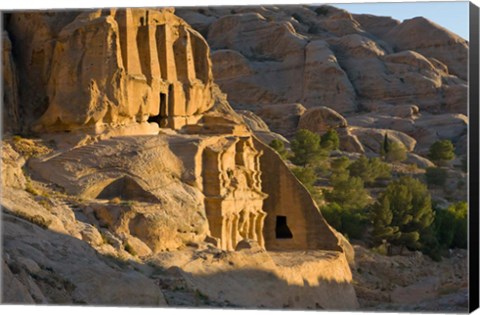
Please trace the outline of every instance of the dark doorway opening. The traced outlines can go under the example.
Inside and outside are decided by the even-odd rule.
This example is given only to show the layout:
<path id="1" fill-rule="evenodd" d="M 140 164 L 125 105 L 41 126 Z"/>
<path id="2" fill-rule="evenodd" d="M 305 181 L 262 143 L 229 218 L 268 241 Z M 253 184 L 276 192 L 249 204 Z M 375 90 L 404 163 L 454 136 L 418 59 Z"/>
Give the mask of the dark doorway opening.
<path id="1" fill-rule="evenodd" d="M 291 239 L 294 237 L 293 236 L 287 224 L 287 217 L 285 216 L 277 216 L 276 219 L 276 228 L 275 230 L 277 239 Z"/>
<path id="2" fill-rule="evenodd" d="M 167 95 L 164 93 L 160 93 L 160 116 L 165 117 L 167 117 Z"/>
<path id="3" fill-rule="evenodd" d="M 161 125 L 161 119 L 165 117 L 167 117 L 167 95 L 164 93 L 160 93 L 160 99 L 159 110 L 159 114 L 155 116 L 151 116 L 148 118 L 148 122 L 155 122 L 159 124 L 160 127 Z"/>

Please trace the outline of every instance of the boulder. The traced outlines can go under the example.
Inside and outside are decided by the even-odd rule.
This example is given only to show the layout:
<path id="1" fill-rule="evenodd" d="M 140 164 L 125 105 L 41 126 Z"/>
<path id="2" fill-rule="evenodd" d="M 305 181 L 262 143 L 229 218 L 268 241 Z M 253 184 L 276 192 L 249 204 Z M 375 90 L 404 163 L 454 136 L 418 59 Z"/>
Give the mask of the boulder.
<path id="1" fill-rule="evenodd" d="M 297 129 L 300 118 L 306 111 L 305 107 L 301 104 L 297 103 L 290 104 L 279 104 L 263 105 L 256 109 L 255 108 L 255 113 L 265 121 L 271 130 L 275 132 L 283 135 L 288 138 L 293 136 Z"/>
<path id="2" fill-rule="evenodd" d="M 308 109 L 301 117 L 298 124 L 298 129 L 306 129 L 317 133 L 322 134 L 329 130 L 329 129 L 346 128 L 348 125 L 347 121 L 344 117 L 334 110 L 328 107 L 321 106 Z"/>
<path id="3" fill-rule="evenodd" d="M 26 185 L 26 179 L 23 172 L 22 168 L 25 164 L 25 160 L 19 153 L 14 150 L 10 144 L 3 140 L 1 151 L 1 173 L 2 187 L 11 187 L 20 189 L 24 189 Z"/>
<path id="4" fill-rule="evenodd" d="M 425 169 L 430 167 L 434 167 L 435 165 L 434 163 L 426 158 L 423 157 L 411 152 L 408 152 L 407 155 L 407 159 L 403 162 L 409 164 L 413 164 L 417 165 L 417 167 Z"/>
<path id="5" fill-rule="evenodd" d="M 357 136 L 351 133 L 350 128 L 338 128 L 337 131 L 339 138 L 340 142 L 339 149 L 350 153 L 356 153 L 363 154 L 365 153 L 365 149 L 364 147 Z"/>
<path id="6" fill-rule="evenodd" d="M 380 154 L 384 140 L 385 134 L 388 134 L 388 140 L 396 142 L 402 144 L 406 149 L 408 153 L 414 150 L 416 144 L 416 140 L 404 133 L 397 131 L 385 129 L 368 128 L 360 127 L 350 127 L 351 133 L 357 136 L 359 140 L 362 144 L 366 151 L 371 153 Z"/>
<path id="7" fill-rule="evenodd" d="M 352 14 L 352 17 L 359 23 L 361 28 L 369 33 L 381 38 L 391 29 L 400 24 L 401 22 L 397 20 L 390 17 L 379 16 L 368 14 Z"/>
<path id="8" fill-rule="evenodd" d="M 384 40 L 388 42 L 398 50 L 415 50 L 423 55 L 437 59 L 446 65 L 451 73 L 464 80 L 467 80 L 468 54 L 468 45 L 467 41 L 435 23 L 423 17 L 415 17 L 417 18 L 408 19 L 393 28 L 384 36 Z"/>
<path id="9" fill-rule="evenodd" d="M 315 40 L 308 43 L 305 50 L 306 58 L 304 65 L 303 94 L 303 98 L 301 102 L 308 108 L 313 108 L 321 106 L 327 106 L 341 113 L 347 113 L 357 110 L 355 91 L 345 72 L 339 64 L 335 55 L 326 41 L 320 40 Z"/>
<path id="10" fill-rule="evenodd" d="M 467 133 L 468 127 L 468 118 L 462 114 L 443 114 L 439 115 L 422 115 L 419 119 L 415 120 L 415 132 L 414 136 L 417 140 L 419 144 L 416 151 L 421 154 L 427 154 L 430 147 L 433 143 L 439 140 L 451 140 L 455 144 Z"/>
<path id="11" fill-rule="evenodd" d="M 269 126 L 258 116 L 251 111 L 241 110 L 236 111 L 242 116 L 245 122 L 257 137 L 265 143 L 269 144 L 276 139 L 281 141 L 289 145 L 289 141 L 285 137 L 280 134 L 270 131 Z"/>
<path id="12" fill-rule="evenodd" d="M 102 256 L 86 243 L 68 235 L 56 233 L 51 230 L 38 227 L 33 224 L 9 214 L 3 216 L 3 251 L 9 258 L 5 261 L 8 268 L 2 268 L 2 278 L 12 285 L 11 289 L 4 291 L 2 302 L 14 304 L 27 303 L 72 304 L 108 305 L 115 306 L 125 305 L 136 306 L 159 306 L 166 305 L 166 301 L 157 285 L 141 273 L 129 268 L 117 258 Z M 35 268 L 33 273 L 22 262 L 26 259 L 33 261 L 41 269 Z M 15 267 L 15 273 L 10 271 Z"/>
<path id="13" fill-rule="evenodd" d="M 81 223 L 82 227 L 82 229 L 80 232 L 83 241 L 84 241 L 92 246 L 96 247 L 101 245 L 105 242 L 104 241 L 101 234 L 100 233 L 93 225 L 86 223 Z"/>

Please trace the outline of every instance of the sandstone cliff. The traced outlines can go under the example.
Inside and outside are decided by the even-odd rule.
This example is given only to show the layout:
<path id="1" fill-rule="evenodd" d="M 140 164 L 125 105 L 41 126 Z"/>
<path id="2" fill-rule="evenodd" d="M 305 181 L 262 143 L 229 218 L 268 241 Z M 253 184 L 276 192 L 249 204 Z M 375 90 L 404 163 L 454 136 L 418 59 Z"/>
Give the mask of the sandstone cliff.
<path id="1" fill-rule="evenodd" d="M 213 7 L 199 9 L 183 8 L 176 12 L 205 35 L 212 49 L 213 74 L 234 108 L 252 111 L 265 121 L 272 130 L 290 138 L 297 128 L 306 128 L 321 134 L 329 119 L 318 119 L 313 123 L 305 124 L 313 118 L 298 120 L 303 113 L 286 111 L 287 104 L 295 103 L 315 111 L 320 107 L 327 107 L 345 117 L 349 127 L 342 126 L 338 131 L 342 134 L 343 150 L 379 154 L 369 140 L 371 134 L 384 134 L 387 129 L 403 139 L 413 138 L 418 144 L 414 147 L 402 140 L 408 149 L 424 155 L 433 142 L 440 139 L 449 139 L 458 147 L 464 147 L 467 124 L 447 119 L 445 115 L 467 115 L 467 66 L 468 44 L 464 39 L 425 18 L 419 17 L 401 22 L 391 18 L 349 13 L 331 6 L 254 6 L 241 8 Z M 435 125 L 440 135 L 425 127 L 431 120 L 442 121 L 443 126 Z M 275 109 L 285 122 L 279 127 Z M 453 128 L 460 131 L 455 135 L 448 132 Z"/>
<path id="2" fill-rule="evenodd" d="M 33 13 L 16 13 L 11 16 L 8 29 L 16 44 L 14 50 L 19 55 L 18 66 L 22 73 L 20 91 L 26 112 L 32 112 L 27 118 L 34 120 L 32 127 L 37 132 L 69 130 L 88 127 L 98 132 L 106 125 L 124 125 L 134 123 L 147 123 L 148 119 L 164 127 L 180 128 L 213 105 L 211 96 L 212 78 L 208 45 L 202 37 L 169 10 L 139 10 L 100 10 L 76 14 L 61 13 L 45 16 Z"/>
<path id="3" fill-rule="evenodd" d="M 328 225 L 307 190 L 293 175 L 278 155 L 256 137 L 282 137 L 270 132 L 266 126 L 253 129 L 252 117 L 235 113 L 213 80 L 209 46 L 200 34 L 175 15 L 173 9 L 103 9 L 84 12 L 17 12 L 8 16 L 4 42 L 5 111 L 8 115 L 7 131 L 33 135 L 28 138 L 8 136 L 3 140 L 2 161 L 2 207 L 5 215 L 3 275 L 10 285 L 1 297 L 8 303 L 75 303 L 121 305 L 182 305 L 168 276 L 176 267 L 182 270 L 174 281 L 184 281 L 190 305 L 200 305 L 260 307 L 262 290 L 256 275 L 264 273 L 269 280 L 267 286 L 285 286 L 286 291 L 274 293 L 264 305 L 283 307 L 282 300 L 289 300 L 288 306 L 298 308 L 356 308 L 358 304 L 351 282 L 349 243 Z M 273 259 L 268 250 L 299 252 L 309 250 L 307 263 L 296 262 L 291 269 L 284 258 Z M 248 277 L 252 290 L 238 294 L 226 286 L 238 284 Z M 198 262 L 198 257 L 208 257 L 219 262 L 211 269 Z M 249 250 L 260 252 L 260 258 L 250 258 Z M 200 294 L 209 294 L 209 299 L 197 300 Z M 223 272 L 231 282 L 221 282 Z M 187 264 L 181 259 L 191 254 Z M 299 292 L 305 292 L 305 298 L 299 299 Z"/>

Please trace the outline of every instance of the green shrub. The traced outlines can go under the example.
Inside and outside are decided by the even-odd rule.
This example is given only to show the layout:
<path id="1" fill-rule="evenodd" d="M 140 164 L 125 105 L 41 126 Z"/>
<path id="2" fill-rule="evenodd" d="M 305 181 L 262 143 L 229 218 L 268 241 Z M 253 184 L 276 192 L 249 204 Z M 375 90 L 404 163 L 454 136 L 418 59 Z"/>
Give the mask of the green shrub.
<path id="1" fill-rule="evenodd" d="M 390 183 L 385 190 L 380 195 L 376 203 L 372 206 L 370 214 L 373 225 L 372 235 L 377 246 L 385 242 L 414 250 L 423 249 L 422 242 L 423 237 L 428 235 L 430 227 L 434 219 L 434 215 L 431 204 L 431 197 L 426 186 L 419 181 L 411 177 L 406 176 Z"/>
<path id="2" fill-rule="evenodd" d="M 331 179 L 331 183 L 334 189 L 330 190 L 324 190 L 325 199 L 329 202 L 335 202 L 339 204 L 342 208 L 350 210 L 351 209 L 364 209 L 370 202 L 370 197 L 368 193 L 364 188 L 364 184 L 361 178 L 357 177 L 351 177 L 347 174 L 342 174 L 338 175 L 332 175 Z"/>
<path id="3" fill-rule="evenodd" d="M 308 130 L 304 129 L 300 129 L 295 135 L 294 139 L 291 143 L 291 148 L 294 155 L 291 157 L 291 161 L 295 164 L 301 166 L 305 166 L 309 165 L 313 166 L 326 157 L 326 153 L 321 147 L 321 143 L 320 136 Z"/>
<path id="4" fill-rule="evenodd" d="M 321 207 L 322 214 L 328 223 L 337 230 L 346 236 L 347 238 L 362 239 L 365 233 L 366 229 L 368 225 L 368 217 L 366 213 L 363 209 L 348 209 L 342 208 L 339 204 L 335 202 L 331 202 Z"/>
<path id="5" fill-rule="evenodd" d="M 124 250 L 131 254 L 132 256 L 136 256 L 137 254 L 134 248 L 127 242 L 124 245 Z"/>
<path id="6" fill-rule="evenodd" d="M 407 154 L 406 156 L 407 151 L 405 147 L 402 143 L 395 141 L 391 141 L 388 136 L 388 133 L 385 133 L 384 139 L 383 142 L 381 149 L 381 154 L 384 158 L 386 161 L 393 162 L 400 162 L 406 160 L 407 156 Z"/>
<path id="7" fill-rule="evenodd" d="M 337 230 L 343 233 L 342 228 L 342 216 L 343 210 L 338 203 L 334 202 L 331 202 L 321 207 L 321 212 L 324 217 L 329 224 Z"/>
<path id="8" fill-rule="evenodd" d="M 454 150 L 454 146 L 450 140 L 439 140 L 432 144 L 429 150 L 428 158 L 437 163 L 437 164 L 452 160 L 455 158 Z"/>
<path id="9" fill-rule="evenodd" d="M 387 154 L 385 156 L 387 161 L 392 162 L 400 162 L 406 160 L 407 156 L 407 151 L 405 147 L 402 143 L 396 142 L 392 142 L 389 146 L 389 151 L 385 153 Z"/>
<path id="10" fill-rule="evenodd" d="M 329 129 L 325 134 L 321 136 L 321 147 L 324 149 L 329 151 L 336 150 L 339 148 L 339 137 L 337 131 L 333 129 Z"/>
<path id="11" fill-rule="evenodd" d="M 444 248 L 467 248 L 468 240 L 468 220 L 467 216 L 468 212 L 468 204 L 465 202 L 459 202 L 449 206 L 447 209 L 436 209 L 435 214 L 435 227 L 436 237 L 440 245 Z"/>
<path id="12" fill-rule="evenodd" d="M 307 189 L 311 191 L 312 190 L 314 185 L 317 180 L 317 176 L 314 170 L 310 167 L 296 167 L 292 169 L 292 171 L 299 181 L 303 183 Z"/>
<path id="13" fill-rule="evenodd" d="M 435 186 L 439 186 L 443 187 L 444 186 L 447 179 L 447 172 L 445 169 L 436 167 L 430 167 L 426 169 L 425 177 L 429 187 Z"/>
<path id="14" fill-rule="evenodd" d="M 374 158 L 368 159 L 364 156 L 362 156 L 351 164 L 348 168 L 351 176 L 360 177 L 366 184 L 370 184 L 374 183 L 376 179 L 380 178 L 385 179 L 391 178 L 391 169 L 389 165 L 383 162 L 378 158 Z"/>
<path id="15" fill-rule="evenodd" d="M 270 142 L 269 146 L 277 152 L 282 158 L 283 159 L 287 158 L 288 154 L 288 152 L 285 148 L 284 142 L 278 139 L 275 139 Z"/>

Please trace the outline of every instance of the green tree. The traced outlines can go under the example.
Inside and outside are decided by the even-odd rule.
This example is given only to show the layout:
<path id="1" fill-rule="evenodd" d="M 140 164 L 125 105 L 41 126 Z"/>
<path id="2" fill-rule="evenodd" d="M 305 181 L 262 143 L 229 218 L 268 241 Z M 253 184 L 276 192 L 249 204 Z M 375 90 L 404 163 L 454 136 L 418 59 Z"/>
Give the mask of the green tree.
<path id="1" fill-rule="evenodd" d="M 344 233 L 342 226 L 343 208 L 337 203 L 335 202 L 331 202 L 321 207 L 321 212 L 322 214 L 329 224 L 337 230 L 343 233 Z"/>
<path id="2" fill-rule="evenodd" d="M 364 209 L 370 202 L 370 197 L 368 193 L 364 188 L 364 184 L 361 178 L 357 177 L 351 177 L 347 174 L 341 174 L 339 175 L 332 175 L 331 182 L 333 189 L 324 191 L 325 199 L 330 202 L 335 202 L 339 204 L 342 208 L 349 209 Z"/>
<path id="3" fill-rule="evenodd" d="M 298 179 L 302 182 L 309 191 L 312 191 L 314 185 L 317 180 L 317 176 L 314 170 L 310 167 L 296 167 L 292 169 L 292 171 L 297 178 Z"/>
<path id="4" fill-rule="evenodd" d="M 322 150 L 320 136 L 308 130 L 304 129 L 300 129 L 295 135 L 294 139 L 291 143 L 291 149 L 294 154 L 291 160 L 294 164 L 302 166 L 313 165 L 317 164 L 318 162 L 326 157 L 326 153 Z"/>
<path id="5" fill-rule="evenodd" d="M 330 170 L 332 174 L 339 175 L 345 173 L 348 175 L 348 169 L 347 169 L 351 163 L 351 160 L 347 157 L 345 156 L 341 156 L 343 157 L 336 158 L 330 161 Z"/>
<path id="6" fill-rule="evenodd" d="M 429 187 L 438 186 L 439 186 L 443 187 L 447 179 L 447 172 L 445 169 L 436 167 L 430 167 L 426 169 L 425 176 L 427 183 Z"/>
<path id="7" fill-rule="evenodd" d="M 385 156 L 387 161 L 392 162 L 400 162 L 406 160 L 407 156 L 407 152 L 405 147 L 402 143 L 398 142 L 394 141 L 396 142 L 391 142 L 389 145 L 389 151 L 387 152 Z"/>
<path id="8" fill-rule="evenodd" d="M 322 148 L 330 151 L 335 150 L 339 148 L 339 137 L 337 131 L 334 129 L 329 129 L 325 134 L 321 136 L 321 146 Z"/>
<path id="9" fill-rule="evenodd" d="M 385 134 L 381 149 L 381 154 L 386 161 L 393 162 L 402 161 L 406 160 L 407 157 L 406 152 L 407 152 L 405 146 L 401 143 L 394 141 L 390 140 L 388 136 L 388 133 L 385 133 Z"/>
<path id="10" fill-rule="evenodd" d="M 285 148 L 284 142 L 278 139 L 275 139 L 270 142 L 269 146 L 277 152 L 282 158 L 283 159 L 287 158 L 288 154 L 288 152 Z"/>
<path id="11" fill-rule="evenodd" d="M 372 234 L 377 245 L 381 244 L 384 240 L 391 244 L 412 249 L 422 249 L 422 237 L 430 233 L 429 229 L 434 219 L 434 215 L 431 204 L 431 197 L 425 185 L 413 178 L 406 176 L 389 184 L 384 192 L 381 193 L 377 201 L 373 206 L 371 210 L 371 217 L 374 228 Z"/>
<path id="12" fill-rule="evenodd" d="M 456 229 L 454 239 L 452 245 L 454 247 L 462 248 L 466 249 L 468 245 L 468 204 L 465 202 L 461 202 L 451 205 L 448 209 L 455 213 L 456 225 Z"/>
<path id="13" fill-rule="evenodd" d="M 351 176 L 360 177 L 366 184 L 370 184 L 374 183 L 377 178 L 382 178 L 386 179 L 391 178 L 391 169 L 389 165 L 383 162 L 378 158 L 373 158 L 369 159 L 364 156 L 362 156 L 350 165 L 348 167 Z"/>
<path id="14" fill-rule="evenodd" d="M 381 154 L 386 158 L 387 155 L 390 150 L 390 141 L 388 137 L 388 133 L 385 133 L 383 142 L 381 150 Z"/>
<path id="15" fill-rule="evenodd" d="M 440 164 L 454 159 L 455 158 L 454 147 L 451 141 L 449 140 L 440 140 L 433 143 L 430 147 L 428 157 L 437 164 Z"/>
<path id="16" fill-rule="evenodd" d="M 435 231 L 438 242 L 445 249 L 458 247 L 461 248 L 467 248 L 468 238 L 468 221 L 467 217 L 468 213 L 468 204 L 465 202 L 459 202 L 451 205 L 446 209 L 439 208 L 435 210 Z"/>

